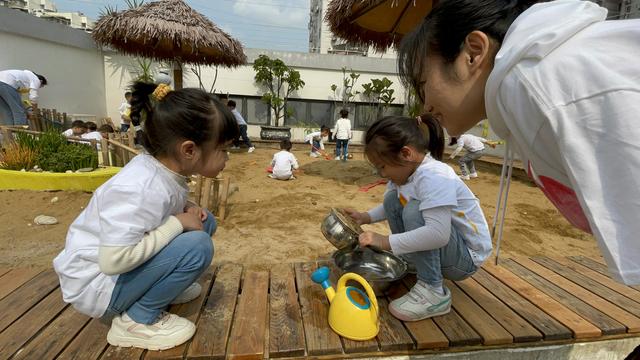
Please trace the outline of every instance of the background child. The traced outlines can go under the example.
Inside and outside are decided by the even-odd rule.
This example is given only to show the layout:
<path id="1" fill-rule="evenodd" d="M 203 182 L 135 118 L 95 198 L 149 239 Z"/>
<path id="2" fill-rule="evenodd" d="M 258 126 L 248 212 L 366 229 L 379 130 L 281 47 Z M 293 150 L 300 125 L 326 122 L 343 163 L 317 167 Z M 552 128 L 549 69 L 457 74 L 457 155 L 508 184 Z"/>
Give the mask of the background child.
<path id="1" fill-rule="evenodd" d="M 96 145 L 98 150 L 101 150 L 101 139 L 108 139 L 108 135 L 109 133 L 113 133 L 115 132 L 113 128 L 111 125 L 105 124 L 101 126 L 95 131 L 89 132 L 81 135 L 82 138 L 91 140 L 92 139 L 97 141 Z"/>
<path id="2" fill-rule="evenodd" d="M 121 104 L 119 108 L 119 112 L 121 119 L 120 132 L 126 132 L 129 130 L 131 121 L 130 116 L 131 107 L 130 103 L 132 96 L 132 92 L 128 91 L 124 93 L 125 101 Z"/>
<path id="3" fill-rule="evenodd" d="M 460 158 L 459 163 L 461 171 L 460 179 L 467 180 L 478 177 L 475 167 L 474 160 L 478 159 L 484 155 L 485 143 L 495 148 L 495 145 L 488 143 L 488 140 L 471 134 L 464 134 L 459 137 L 451 137 L 449 147 L 457 144 L 457 148 L 450 154 L 450 159 L 454 159 L 456 155 L 460 153 L 464 149 L 468 152 Z"/>
<path id="4" fill-rule="evenodd" d="M 349 141 L 352 137 L 351 127 L 351 123 L 348 118 L 349 112 L 345 108 L 340 111 L 341 118 L 336 121 L 335 129 L 336 145 L 336 151 L 335 149 L 336 156 L 335 160 L 341 160 L 346 161 L 348 157 L 348 145 Z"/>
<path id="5" fill-rule="evenodd" d="M 87 133 L 93 132 L 97 131 L 97 127 L 98 128 L 96 123 L 91 121 L 86 121 L 85 124 L 87 128 Z"/>
<path id="6" fill-rule="evenodd" d="M 640 207 L 640 187 L 635 186 L 640 178 L 640 127 L 636 126 L 640 109 L 640 74 L 637 60 L 640 54 L 640 19 L 606 21 L 607 10 L 589 1 L 568 0 L 545 2 L 500 0 L 449 0 L 439 2 L 414 32 L 405 36 L 398 52 L 400 76 L 414 88 L 425 104 L 425 110 L 433 113 L 453 136 L 461 134 L 483 119 L 488 118 L 492 128 L 499 137 L 506 140 L 505 167 L 513 150 L 519 154 L 528 172 L 548 198 L 575 227 L 594 233 L 613 276 L 628 284 L 640 284 L 640 242 L 637 238 L 640 228 L 637 214 Z"/>
<path id="7" fill-rule="evenodd" d="M 322 125 L 320 131 L 313 132 L 305 136 L 305 143 L 311 144 L 311 148 L 310 155 L 312 157 L 317 157 L 321 154 L 325 155 L 324 154 L 324 147 L 323 138 L 328 136 L 330 129 L 326 126 Z"/>
<path id="8" fill-rule="evenodd" d="M 141 134 L 146 153 L 136 156 L 117 174 L 95 191 L 87 207 L 69 227 L 64 250 L 53 260 L 54 267 L 59 277 L 63 299 L 84 314 L 112 322 L 106 339 L 112 346 L 135 347 L 156 350 L 174 347 L 188 340 L 195 333 L 195 325 L 186 319 L 164 311 L 169 304 L 186 302 L 198 297 L 202 288 L 195 281 L 210 264 L 213 254 L 211 235 L 216 231 L 215 218 L 207 211 L 187 202 L 188 191 L 187 180 L 195 173 L 214 178 L 224 167 L 227 157 L 225 148 L 238 134 L 238 127 L 232 114 L 221 103 L 205 92 L 197 89 L 184 89 L 168 92 L 164 97 L 155 92 L 156 84 L 137 83 L 133 85 L 132 116 L 139 117 L 142 110 L 145 118 L 145 129 Z"/>
<path id="9" fill-rule="evenodd" d="M 291 140 L 285 139 L 281 141 L 280 147 L 281 151 L 275 154 L 274 154 L 272 162 L 272 174 L 270 174 L 270 177 L 281 180 L 292 180 L 296 178 L 293 174 L 293 170 L 297 170 L 299 166 L 297 160 L 294 155 L 290 152 L 292 145 Z"/>
<path id="10" fill-rule="evenodd" d="M 71 128 L 66 130 L 62 133 L 64 136 L 69 137 L 74 136 L 79 137 L 85 133 L 87 132 L 87 126 L 84 121 L 80 120 L 76 120 L 71 123 Z"/>
<path id="11" fill-rule="evenodd" d="M 409 293 L 391 302 L 388 309 L 394 316 L 404 321 L 414 321 L 448 313 L 451 305 L 451 293 L 443 284 L 443 279 L 461 280 L 475 273 L 491 252 L 492 245 L 487 224 L 478 200 L 449 166 L 441 162 L 444 140 L 443 132 L 436 120 L 429 116 L 422 116 L 424 123 L 420 124 L 413 118 L 389 116 L 374 123 L 367 131 L 365 139 L 365 154 L 381 175 L 389 180 L 382 205 L 363 213 L 348 209 L 347 213 L 360 224 L 368 224 L 387 219 L 393 235 L 387 236 L 368 231 L 361 234 L 359 240 L 361 246 L 374 245 L 402 256 L 416 268 L 418 281 Z"/>
<path id="12" fill-rule="evenodd" d="M 248 153 L 251 153 L 256 150 L 247 134 L 248 125 L 240 113 L 236 109 L 236 102 L 232 100 L 227 100 L 227 105 L 231 112 L 234 116 L 237 122 L 240 132 L 240 136 L 245 144 L 248 146 Z M 233 145 L 233 149 L 239 149 L 240 144 L 239 139 L 235 139 Z"/>

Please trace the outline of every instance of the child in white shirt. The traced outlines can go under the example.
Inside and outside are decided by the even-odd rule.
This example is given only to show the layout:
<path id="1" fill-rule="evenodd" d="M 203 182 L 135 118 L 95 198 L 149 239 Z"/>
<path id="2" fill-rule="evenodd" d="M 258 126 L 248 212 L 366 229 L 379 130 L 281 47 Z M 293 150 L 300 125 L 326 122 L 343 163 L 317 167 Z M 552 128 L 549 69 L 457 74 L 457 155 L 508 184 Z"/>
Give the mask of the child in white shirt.
<path id="1" fill-rule="evenodd" d="M 76 137 L 80 137 L 87 132 L 88 128 L 85 122 L 81 120 L 77 120 L 73 121 L 70 128 L 62 132 L 62 134 L 66 137 L 70 137 L 74 136 Z"/>
<path id="2" fill-rule="evenodd" d="M 132 118 L 139 118 L 141 110 L 145 119 L 145 129 L 141 134 L 146 152 L 135 157 L 116 175 L 96 190 L 86 208 L 70 225 L 64 249 L 52 262 L 59 277 L 63 298 L 81 313 L 112 323 L 106 339 L 111 346 L 136 347 L 152 350 L 162 350 L 182 344 L 193 336 L 196 327 L 190 320 L 165 312 L 170 304 L 189 302 L 201 295 L 201 286 L 195 282 L 209 266 L 213 256 L 212 234 L 216 231 L 215 218 L 208 211 L 188 202 L 188 180 L 193 173 L 213 178 L 222 170 L 227 159 L 226 147 L 240 134 L 234 117 L 225 106 L 208 93 L 197 89 L 183 89 L 167 92 L 160 89 L 163 85 L 136 83 L 133 87 Z"/>
<path id="3" fill-rule="evenodd" d="M 348 145 L 349 141 L 352 137 L 351 124 L 350 120 L 348 119 L 349 111 L 343 108 L 340 112 L 341 118 L 336 121 L 335 129 L 336 147 L 335 153 L 336 155 L 335 160 L 347 161 L 348 153 Z"/>
<path id="4" fill-rule="evenodd" d="M 443 132 L 436 120 L 429 116 L 423 116 L 420 124 L 413 118 L 390 116 L 373 123 L 367 131 L 365 141 L 365 154 L 381 175 L 389 180 L 383 204 L 365 213 L 347 209 L 347 213 L 360 224 L 368 224 L 387 219 L 393 235 L 386 236 L 369 231 L 363 232 L 359 237 L 360 246 L 374 245 L 402 256 L 416 268 L 418 281 L 409 293 L 391 302 L 388 307 L 392 315 L 404 321 L 415 321 L 448 313 L 451 305 L 451 293 L 443 284 L 444 278 L 456 281 L 464 279 L 475 273 L 490 254 L 492 245 L 487 224 L 478 200 L 451 168 L 440 161 L 444 146 Z"/>
<path id="5" fill-rule="evenodd" d="M 470 134 L 464 134 L 458 137 L 451 137 L 449 147 L 457 144 L 457 148 L 450 154 L 450 159 L 454 159 L 456 155 L 460 153 L 463 149 L 466 150 L 466 154 L 462 156 L 458 162 L 460 166 L 461 172 L 460 179 L 467 180 L 478 177 L 475 167 L 474 160 L 476 160 L 483 156 L 485 148 L 484 144 L 487 144 L 492 147 L 496 146 L 487 141 L 487 139 Z"/>
<path id="6" fill-rule="evenodd" d="M 95 131 L 92 131 L 81 135 L 81 138 L 91 140 L 96 140 L 97 150 L 101 150 L 101 139 L 108 139 L 108 134 L 115 132 L 111 125 L 105 124 L 101 126 Z"/>
<path id="7" fill-rule="evenodd" d="M 323 138 L 329 135 L 329 128 L 323 125 L 319 131 L 313 132 L 305 136 L 305 143 L 311 144 L 311 148 L 310 155 L 312 157 L 317 157 L 324 153 L 324 148 Z"/>
<path id="8" fill-rule="evenodd" d="M 292 145 L 291 140 L 285 139 L 281 141 L 280 147 L 281 151 L 275 154 L 274 154 L 272 162 L 272 174 L 270 174 L 270 177 L 280 180 L 292 180 L 296 178 L 293 174 L 293 170 L 297 170 L 299 167 L 297 160 L 294 155 L 290 152 Z"/>

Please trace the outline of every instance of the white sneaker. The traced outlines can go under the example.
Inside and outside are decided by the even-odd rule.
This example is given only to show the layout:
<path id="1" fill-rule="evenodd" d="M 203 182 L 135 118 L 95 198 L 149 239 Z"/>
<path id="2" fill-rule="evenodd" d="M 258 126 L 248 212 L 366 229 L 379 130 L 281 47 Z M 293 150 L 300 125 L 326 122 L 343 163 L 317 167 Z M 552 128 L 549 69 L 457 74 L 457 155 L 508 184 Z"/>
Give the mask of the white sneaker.
<path id="1" fill-rule="evenodd" d="M 468 175 L 462 175 L 458 176 L 463 180 L 466 181 L 470 180 L 470 176 Z"/>
<path id="2" fill-rule="evenodd" d="M 250 146 L 247 152 L 250 153 L 254 152 L 255 151 L 255 147 L 252 146 L 251 148 Z"/>
<path id="3" fill-rule="evenodd" d="M 196 282 L 194 282 L 171 302 L 171 304 L 180 304 L 189 302 L 199 297 L 201 293 L 202 289 L 201 285 Z"/>
<path id="4" fill-rule="evenodd" d="M 108 343 L 113 346 L 126 347 L 134 347 L 152 350 L 163 350 L 175 347 L 189 340 L 194 334 L 196 330 L 196 326 L 190 321 L 177 315 L 166 312 L 162 312 L 158 320 L 153 324 L 149 325 L 136 323 L 125 313 L 114 318 L 107 336 Z"/>
<path id="5" fill-rule="evenodd" d="M 340 156 L 336 156 L 334 160 L 338 161 L 342 159 L 341 158 Z"/>
<path id="6" fill-rule="evenodd" d="M 315 158 L 319 157 L 319 154 L 316 152 L 311 152 L 310 155 L 310 157 L 314 157 Z"/>
<path id="7" fill-rule="evenodd" d="M 477 178 L 478 176 L 477 172 L 472 172 L 474 173 L 470 173 L 469 176 L 471 178 Z"/>
<path id="8" fill-rule="evenodd" d="M 451 303 L 451 292 L 443 285 L 444 295 L 438 294 L 429 288 L 427 284 L 419 280 L 409 292 L 403 296 L 392 301 L 389 305 L 389 310 L 392 315 L 403 321 L 416 321 L 432 317 L 446 314 L 450 311 Z"/>

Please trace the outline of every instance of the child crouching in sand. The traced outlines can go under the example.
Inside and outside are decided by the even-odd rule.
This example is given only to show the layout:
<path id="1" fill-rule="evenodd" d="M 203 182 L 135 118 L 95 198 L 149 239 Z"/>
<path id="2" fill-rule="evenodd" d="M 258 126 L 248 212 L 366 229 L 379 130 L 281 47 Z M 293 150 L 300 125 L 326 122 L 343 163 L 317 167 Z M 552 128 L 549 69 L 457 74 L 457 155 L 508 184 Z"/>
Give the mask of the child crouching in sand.
<path id="1" fill-rule="evenodd" d="M 188 193 L 187 180 L 194 173 L 213 178 L 223 169 L 227 158 L 226 148 L 239 132 L 235 119 L 226 107 L 205 92 L 197 89 L 187 89 L 165 92 L 154 84 L 136 83 L 133 88 L 131 117 L 134 122 L 145 116 L 145 129 L 141 134 L 146 152 L 135 157 L 117 174 L 95 191 L 87 207 L 70 226 L 63 251 L 54 259 L 53 264 L 59 278 L 64 301 L 72 304 L 79 312 L 111 323 L 107 336 L 108 343 L 115 346 L 162 350 L 182 344 L 193 336 L 196 327 L 190 320 L 165 312 L 169 305 L 191 301 L 200 295 L 201 287 L 195 282 L 209 266 L 213 256 L 212 234 L 216 231 L 216 221 L 210 212 L 187 202 Z"/>
<path id="2" fill-rule="evenodd" d="M 272 178 L 280 180 L 291 180 L 295 179 L 293 171 L 298 169 L 299 167 L 297 160 L 294 155 L 290 152 L 292 145 L 291 140 L 285 139 L 281 141 L 280 147 L 281 151 L 273 155 L 273 159 L 271 164 L 272 168 L 272 174 L 268 175 Z"/>
<path id="3" fill-rule="evenodd" d="M 389 180 L 382 205 L 365 212 L 346 209 L 347 213 L 360 224 L 369 224 L 387 219 L 393 235 L 387 236 L 369 231 L 363 232 L 359 238 L 360 246 L 373 245 L 400 255 L 416 268 L 418 281 L 408 293 L 388 304 L 391 314 L 404 321 L 415 321 L 448 313 L 451 306 L 451 293 L 443 283 L 444 278 L 456 281 L 464 279 L 476 272 L 491 252 L 492 246 L 487 224 L 478 200 L 451 167 L 441 162 L 444 145 L 443 132 L 438 122 L 430 116 L 423 116 L 421 120 L 403 117 L 389 116 L 374 123 L 367 131 L 365 139 L 365 153 L 368 159 L 376 168 L 381 176 Z"/>

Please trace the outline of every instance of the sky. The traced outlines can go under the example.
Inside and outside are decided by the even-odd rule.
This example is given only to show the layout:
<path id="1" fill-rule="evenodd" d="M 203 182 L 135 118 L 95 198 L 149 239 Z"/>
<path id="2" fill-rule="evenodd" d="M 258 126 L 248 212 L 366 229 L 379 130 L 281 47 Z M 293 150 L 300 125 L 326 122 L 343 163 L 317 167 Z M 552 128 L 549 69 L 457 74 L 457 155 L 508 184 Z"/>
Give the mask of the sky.
<path id="1" fill-rule="evenodd" d="M 309 0 L 184 0 L 187 4 L 197 11 L 206 16 L 222 29 L 233 37 L 237 39 L 247 48 L 254 48 L 290 51 L 308 52 L 308 42 Z M 94 21 L 99 17 L 100 13 L 107 5 L 112 7 L 116 6 L 118 10 L 127 9 L 125 0 L 53 0 L 60 12 L 79 11 L 90 17 Z"/>

